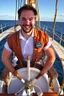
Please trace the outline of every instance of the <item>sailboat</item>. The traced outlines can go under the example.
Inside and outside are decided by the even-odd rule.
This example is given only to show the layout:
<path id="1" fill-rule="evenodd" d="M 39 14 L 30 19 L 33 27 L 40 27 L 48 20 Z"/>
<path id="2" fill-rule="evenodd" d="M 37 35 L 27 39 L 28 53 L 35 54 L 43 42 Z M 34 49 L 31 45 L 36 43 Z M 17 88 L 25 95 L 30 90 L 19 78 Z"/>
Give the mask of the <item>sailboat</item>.
<path id="1" fill-rule="evenodd" d="M 0 80 L 0 96 L 64 96 L 63 90 L 64 86 L 64 75 L 63 78 L 63 82 L 61 86 L 60 85 L 58 81 L 58 74 L 54 67 L 52 67 L 49 71 L 49 72 L 43 75 L 36 83 L 37 84 L 28 87 L 28 83 L 26 84 L 25 82 L 24 84 L 20 82 L 22 81 L 18 80 L 18 78 L 14 76 L 10 73 L 10 78 L 9 83 L 7 87 L 7 91 L 5 91 L 4 84 L 4 82 Z M 28 59 L 27 62 L 29 66 L 27 66 L 27 68 L 18 69 L 18 72 L 20 76 L 22 76 L 25 81 L 28 80 L 35 78 L 40 71 L 39 69 L 34 68 L 30 68 L 30 59 Z M 54 40 L 54 31 L 56 20 L 57 8 L 58 0 L 56 0 L 56 7 L 54 19 L 54 23 L 52 28 L 53 36 L 52 38 L 50 36 L 51 41 L 52 40 L 52 44 L 57 54 L 58 54 L 58 50 L 61 50 L 58 48 L 60 48 L 64 51 L 63 47 L 57 42 Z M 24 0 L 24 4 L 28 4 L 34 6 L 36 8 L 37 8 L 38 12 L 38 16 L 37 20 L 38 18 L 38 23 L 37 27 L 40 28 L 40 16 L 38 6 L 38 0 Z M 20 26 L 18 25 L 16 25 L 13 31 L 13 28 L 8 30 L 6 34 L 2 36 L 1 36 L 0 40 L 1 40 L 7 36 L 8 35 L 14 32 L 14 31 L 15 30 L 19 30 L 20 28 Z M 61 58 L 62 66 L 64 66 L 64 62 L 63 57 L 64 56 L 63 52 L 60 51 L 59 56 Z M 16 6 L 18 2 L 19 5 L 19 0 L 18 1 L 16 0 Z M 46 58 L 44 55 L 44 63 L 46 59 Z M 15 18 L 16 20 L 16 17 Z"/>

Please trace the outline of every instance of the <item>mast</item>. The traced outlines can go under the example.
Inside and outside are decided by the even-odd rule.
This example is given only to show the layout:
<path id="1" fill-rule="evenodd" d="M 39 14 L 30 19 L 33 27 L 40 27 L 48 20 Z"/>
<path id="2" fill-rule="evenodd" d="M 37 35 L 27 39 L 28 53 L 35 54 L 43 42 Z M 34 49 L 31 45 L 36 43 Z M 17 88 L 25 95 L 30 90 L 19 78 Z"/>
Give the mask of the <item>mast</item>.
<path id="1" fill-rule="evenodd" d="M 54 31 L 56 23 L 56 19 L 58 8 L 58 0 L 56 0 L 55 12 L 54 19 L 54 23 L 52 27 L 53 36 L 52 37 L 52 41 L 54 38 Z"/>
<path id="2" fill-rule="evenodd" d="M 24 0 L 24 3 L 32 6 L 35 8 L 36 8 L 36 9 L 38 13 L 37 19 L 38 23 L 37 24 L 38 28 L 40 28 L 40 18 L 39 11 L 38 0 Z"/>

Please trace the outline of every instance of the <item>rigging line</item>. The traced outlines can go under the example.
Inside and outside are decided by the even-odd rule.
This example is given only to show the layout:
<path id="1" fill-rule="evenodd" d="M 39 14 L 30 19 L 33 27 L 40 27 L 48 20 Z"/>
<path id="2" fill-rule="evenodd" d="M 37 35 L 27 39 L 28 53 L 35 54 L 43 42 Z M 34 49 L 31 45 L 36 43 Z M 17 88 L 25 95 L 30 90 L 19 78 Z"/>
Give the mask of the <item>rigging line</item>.
<path id="1" fill-rule="evenodd" d="M 20 8 L 22 4 L 22 0 L 18 0 L 18 10 Z"/>
<path id="2" fill-rule="evenodd" d="M 19 8 L 19 4 L 20 0 L 18 0 L 18 10 Z"/>
<path id="3" fill-rule="evenodd" d="M 64 41 L 60 36 L 55 33 L 54 32 L 55 36 L 57 36 L 63 43 Z"/>
<path id="4" fill-rule="evenodd" d="M 21 0 L 18 0 L 18 10 L 21 6 L 20 7 L 21 4 Z"/>
<path id="5" fill-rule="evenodd" d="M 38 6 L 37 10 L 38 12 L 38 26 L 40 29 L 40 20 L 39 9 L 38 1 L 36 1 L 36 6 Z"/>
<path id="6" fill-rule="evenodd" d="M 22 0 L 20 0 L 20 8 L 22 5 Z"/>
<path id="7" fill-rule="evenodd" d="M 16 0 L 16 4 L 15 13 L 15 26 L 16 24 L 16 20 L 17 8 L 17 0 Z"/>

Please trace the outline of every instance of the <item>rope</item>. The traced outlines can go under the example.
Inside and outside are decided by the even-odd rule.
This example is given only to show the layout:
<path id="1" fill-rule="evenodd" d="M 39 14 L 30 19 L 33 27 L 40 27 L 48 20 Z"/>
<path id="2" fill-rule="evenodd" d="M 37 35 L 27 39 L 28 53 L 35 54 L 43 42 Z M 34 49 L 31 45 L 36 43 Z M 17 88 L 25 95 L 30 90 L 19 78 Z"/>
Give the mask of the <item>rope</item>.
<path id="1" fill-rule="evenodd" d="M 55 33 L 54 33 L 60 40 L 64 42 L 64 40 L 61 38 Z"/>
<path id="2" fill-rule="evenodd" d="M 20 90 L 15 93 L 16 96 L 25 88 L 25 84 Z"/>
<path id="3" fill-rule="evenodd" d="M 22 4 L 22 0 L 20 0 L 20 8 Z"/>
<path id="4" fill-rule="evenodd" d="M 43 95 L 43 93 L 40 87 L 36 85 L 33 85 L 38 88 L 41 94 Z"/>
<path id="5" fill-rule="evenodd" d="M 16 0 L 16 4 L 15 13 L 15 24 L 14 31 L 16 31 L 16 27 L 20 24 L 16 24 L 17 14 L 18 9 L 20 8 L 22 4 L 22 0 Z"/>
<path id="6" fill-rule="evenodd" d="M 60 95 L 64 88 L 64 81 L 62 85 L 63 86 L 58 87 L 60 88 L 60 92 L 59 90 L 58 95 Z M 63 94 L 64 94 L 64 93 L 63 92 Z"/>
<path id="7" fill-rule="evenodd" d="M 40 28 L 40 18 L 39 11 L 38 0 L 36 3 L 38 14 L 38 28 Z"/>
<path id="8" fill-rule="evenodd" d="M 23 87 L 18 91 L 14 94 L 17 95 L 23 90 L 26 88 L 27 84 L 25 83 Z M 32 85 L 28 87 L 30 87 L 34 86 L 38 88 L 40 92 L 40 94 L 44 94 L 43 93 L 40 87 L 34 84 L 30 84 Z"/>
<path id="9" fill-rule="evenodd" d="M 16 0 L 16 4 L 15 13 L 15 26 L 16 24 L 16 19 L 17 7 L 17 0 Z"/>

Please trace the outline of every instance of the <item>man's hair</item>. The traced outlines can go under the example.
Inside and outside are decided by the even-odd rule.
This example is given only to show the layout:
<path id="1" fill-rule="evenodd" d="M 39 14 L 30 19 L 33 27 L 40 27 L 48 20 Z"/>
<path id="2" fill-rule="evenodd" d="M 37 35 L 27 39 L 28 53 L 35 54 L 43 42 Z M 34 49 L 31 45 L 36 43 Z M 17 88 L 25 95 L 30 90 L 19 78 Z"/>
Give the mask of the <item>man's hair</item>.
<path id="1" fill-rule="evenodd" d="M 18 18 L 20 18 L 20 15 L 23 10 L 32 10 L 34 13 L 34 15 L 37 15 L 37 11 L 33 6 L 25 4 L 25 5 L 21 7 L 18 11 Z"/>

